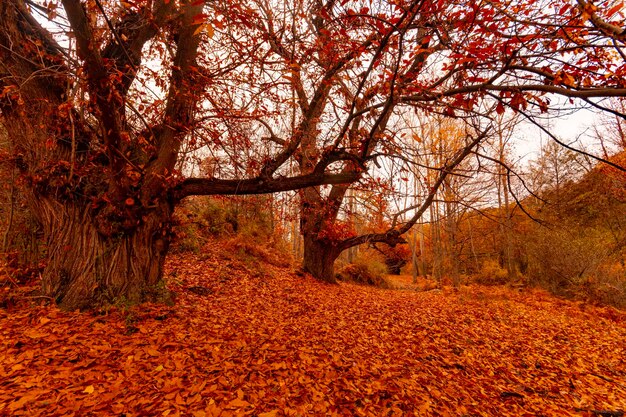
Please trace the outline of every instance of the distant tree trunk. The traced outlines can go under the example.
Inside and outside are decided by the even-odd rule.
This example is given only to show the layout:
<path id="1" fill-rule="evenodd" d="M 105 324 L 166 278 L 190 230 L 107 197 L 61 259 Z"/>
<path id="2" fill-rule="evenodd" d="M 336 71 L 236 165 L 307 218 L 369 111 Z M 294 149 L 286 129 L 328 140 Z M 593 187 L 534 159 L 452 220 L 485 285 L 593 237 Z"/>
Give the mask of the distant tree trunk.
<path id="1" fill-rule="evenodd" d="M 350 221 L 350 223 L 354 225 L 355 218 L 354 214 L 356 210 L 356 199 L 354 194 L 354 190 L 350 189 L 347 191 L 348 196 L 348 214 Z M 354 246 L 347 249 L 347 262 L 352 263 L 355 261 L 356 255 L 357 246 Z"/>
<path id="2" fill-rule="evenodd" d="M 506 158 L 506 142 L 503 136 L 503 132 L 500 128 L 498 132 L 499 146 L 498 153 L 499 151 L 498 182 L 498 204 L 501 217 L 500 226 L 501 236 L 503 241 L 501 246 L 502 260 L 502 264 L 506 269 L 509 280 L 514 277 L 514 271 L 512 259 L 512 244 L 511 239 L 512 227 L 509 198 L 508 179 L 508 174 L 505 168 L 507 163 Z"/>
<path id="3" fill-rule="evenodd" d="M 291 220 L 291 237 L 292 241 L 291 243 L 292 253 L 295 259 L 299 258 L 299 245 L 300 237 L 297 225 L 297 220 Z"/>
<path id="4" fill-rule="evenodd" d="M 109 237 L 103 235 L 99 230 L 98 219 L 94 219 L 91 209 L 75 204 L 63 204 L 47 199 L 41 199 L 33 205 L 33 211 L 42 223 L 48 255 L 47 264 L 42 275 L 42 292 L 56 301 L 60 307 L 67 310 L 84 309 L 99 305 L 118 302 L 132 304 L 160 298 L 166 294 L 162 280 L 162 269 L 169 242 L 168 234 L 166 229 L 171 211 L 168 207 L 159 214 L 150 213 L 143 217 L 142 224 L 135 229 Z"/>
<path id="5" fill-rule="evenodd" d="M 475 270 L 477 273 L 480 269 L 480 267 L 477 254 L 476 254 L 474 241 L 473 236 L 473 231 L 471 219 L 472 218 L 468 217 L 468 226 L 470 241 L 470 246 L 472 254 L 472 257 L 474 261 Z"/>
<path id="6" fill-rule="evenodd" d="M 309 273 L 319 280 L 332 283 L 336 283 L 334 271 L 334 263 L 341 251 L 337 249 L 328 242 L 322 241 L 309 236 L 305 235 L 304 240 L 304 248 L 303 267 L 304 271 Z"/>
<path id="7" fill-rule="evenodd" d="M 424 223 L 422 221 L 420 224 L 419 240 L 420 248 L 420 259 L 421 269 L 422 275 L 423 275 L 425 279 L 427 274 L 426 271 L 425 248 Z"/>
<path id="8" fill-rule="evenodd" d="M 454 195 L 451 190 L 452 185 L 448 177 L 444 183 L 445 185 L 445 201 L 444 208 L 446 215 L 445 223 L 447 239 L 447 253 L 449 269 L 449 273 L 454 287 L 458 287 L 460 285 L 460 281 L 458 259 L 459 259 L 457 245 L 457 215 L 455 204 L 453 201 Z"/>
<path id="9" fill-rule="evenodd" d="M 506 267 L 508 274 L 509 279 L 514 277 L 515 271 L 513 263 L 512 254 L 512 223 L 510 206 L 509 197 L 509 191 L 507 182 L 503 179 L 504 206 L 505 235 L 505 249 Z"/>
<path id="10" fill-rule="evenodd" d="M 441 286 L 442 274 L 442 259 L 440 235 L 439 211 L 437 202 L 436 202 L 430 206 L 431 224 L 431 237 L 432 255 L 433 259 L 432 264 L 432 275 L 435 279 L 439 287 Z"/>
<path id="11" fill-rule="evenodd" d="M 417 277 L 419 274 L 419 268 L 417 260 L 417 239 L 416 228 L 414 225 L 412 233 L 412 241 L 410 246 L 411 250 L 412 258 L 412 281 L 414 284 L 417 283 Z"/>
<path id="12" fill-rule="evenodd" d="M 15 210 L 16 195 L 15 176 L 15 169 L 11 168 L 10 190 L 9 195 L 9 212 L 8 219 L 5 232 L 3 236 L 2 251 L 5 252 L 8 250 L 9 244 L 9 238 L 11 234 L 12 229 Z"/>

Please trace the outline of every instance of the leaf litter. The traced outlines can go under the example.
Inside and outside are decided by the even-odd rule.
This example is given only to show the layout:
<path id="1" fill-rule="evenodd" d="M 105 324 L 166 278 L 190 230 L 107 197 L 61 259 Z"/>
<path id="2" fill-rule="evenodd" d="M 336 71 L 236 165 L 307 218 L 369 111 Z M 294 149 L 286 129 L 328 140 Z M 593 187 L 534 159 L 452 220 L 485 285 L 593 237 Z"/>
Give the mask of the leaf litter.
<path id="1" fill-rule="evenodd" d="M 0 311 L 0 415 L 93 416 L 307 416 L 573 416 L 618 415 L 626 409 L 626 314 L 617 310 L 557 299 L 541 291 L 474 286 L 425 292 L 386 290 L 350 284 L 329 285 L 297 274 L 283 265 L 249 258 L 241 261 L 213 242 L 202 255 L 172 254 L 166 265 L 168 282 L 177 295 L 175 306 L 150 304 L 95 313 L 66 312 L 30 299 Z"/>

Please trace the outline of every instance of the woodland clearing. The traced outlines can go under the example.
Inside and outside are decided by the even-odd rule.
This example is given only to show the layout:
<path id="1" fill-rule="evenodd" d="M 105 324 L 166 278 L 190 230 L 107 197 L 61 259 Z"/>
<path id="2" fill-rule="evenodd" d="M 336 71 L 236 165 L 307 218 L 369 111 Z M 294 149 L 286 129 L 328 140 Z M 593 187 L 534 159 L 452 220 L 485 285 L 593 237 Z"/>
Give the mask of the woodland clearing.
<path id="1" fill-rule="evenodd" d="M 150 304 L 129 308 L 119 306 L 104 312 L 65 312 L 32 296 L 33 287 L 2 288 L 5 305 L 0 311 L 0 415 L 90 416 L 94 415 L 137 416 L 354 416 L 415 415 L 458 416 L 619 415 L 626 407 L 626 314 L 614 309 L 558 299 L 542 291 L 473 286 L 437 291 L 386 290 L 351 284 L 330 285 L 293 272 L 281 258 L 270 256 L 266 261 L 245 253 L 234 253 L 214 242 L 203 248 L 203 254 L 179 253 L 170 257 L 166 265 L 167 281 L 177 296 L 174 306 Z"/>

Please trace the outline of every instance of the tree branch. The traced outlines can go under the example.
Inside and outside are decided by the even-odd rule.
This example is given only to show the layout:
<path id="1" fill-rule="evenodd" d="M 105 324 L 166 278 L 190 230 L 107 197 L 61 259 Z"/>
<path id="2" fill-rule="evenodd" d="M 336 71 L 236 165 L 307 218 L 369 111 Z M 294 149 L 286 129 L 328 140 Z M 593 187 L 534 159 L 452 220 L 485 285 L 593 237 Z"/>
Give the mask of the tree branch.
<path id="1" fill-rule="evenodd" d="M 451 89 L 439 94 L 419 95 L 405 96 L 401 100 L 408 103 L 415 102 L 434 101 L 442 97 L 448 97 L 460 94 L 483 91 L 499 91 L 522 92 L 526 91 L 535 92 L 543 92 L 552 93 L 567 97 L 576 98 L 609 97 L 622 97 L 626 96 L 626 88 L 616 88 L 604 87 L 579 89 L 573 88 L 569 88 L 553 85 L 536 84 L 518 85 L 504 85 L 482 84 L 478 84 Z"/>
<path id="2" fill-rule="evenodd" d="M 103 8 L 98 0 L 97 4 L 102 12 L 113 35 L 113 39 L 104 48 L 102 54 L 103 58 L 113 60 L 115 64 L 115 68 L 123 74 L 121 84 L 118 88 L 122 96 L 126 95 L 142 61 L 142 50 L 145 44 L 156 35 L 161 27 L 166 23 L 172 12 L 174 1 L 157 0 L 152 10 L 148 5 L 140 13 L 130 12 L 126 13 L 118 23 L 114 26 L 106 15 Z"/>
<path id="3" fill-rule="evenodd" d="M 99 47 L 96 43 L 85 11 L 79 0 L 62 0 L 68 18 L 76 38 L 78 55 L 85 63 L 84 67 L 87 75 L 89 92 L 99 111 L 98 117 L 102 123 L 102 128 L 106 151 L 110 163 L 109 170 L 109 194 L 120 203 L 124 198 L 124 192 L 121 183 L 121 176 L 123 172 L 124 163 L 123 159 L 117 157 L 122 141 L 122 119 L 119 110 L 122 106 L 121 96 L 113 93 L 116 89 L 112 85 L 106 65 L 99 51 Z"/>
<path id="4" fill-rule="evenodd" d="M 146 177 L 141 197 L 143 203 L 149 205 L 152 198 L 164 190 L 164 178 L 171 173 L 175 166 L 180 148 L 185 134 L 192 125 L 192 113 L 198 100 L 193 93 L 192 71 L 195 66 L 200 42 L 200 35 L 197 30 L 202 23 L 195 20 L 202 11 L 203 6 L 201 2 L 185 0 L 181 6 L 185 10 L 181 13 L 176 53 L 173 63 L 172 72 L 163 122 L 156 137 L 157 157 L 146 169 Z"/>
<path id="5" fill-rule="evenodd" d="M 0 24 L 0 88 L 9 87 L 17 87 L 22 97 L 27 100 L 37 102 L 44 102 L 53 97 L 60 102 L 66 90 L 68 69 L 62 59 L 64 51 L 43 27 L 30 14 L 21 1 L 13 0 L 3 0 L 0 4 L 0 15 L 4 17 Z M 40 42 L 46 52 L 35 50 L 30 46 L 36 42 Z M 1 106 L 12 107 L 12 103 L 2 99 Z"/>
<path id="6" fill-rule="evenodd" d="M 294 190 L 327 184 L 334 184 L 351 183 L 359 179 L 360 174 L 356 173 L 341 173 L 337 174 L 321 173 L 316 172 L 314 173 L 291 177 L 283 177 L 268 179 L 259 177 L 255 178 L 238 180 L 229 180 L 205 178 L 189 178 L 184 180 L 180 186 L 175 189 L 173 193 L 176 198 L 182 198 L 193 195 L 240 195 L 263 194 Z"/>
<path id="7" fill-rule="evenodd" d="M 617 40 L 619 40 L 623 42 L 626 41 L 626 28 L 622 28 L 618 26 L 612 24 L 608 22 L 603 19 L 596 13 L 593 5 L 589 2 L 582 0 L 577 0 L 578 6 L 582 13 L 586 13 L 589 17 L 588 20 L 598 29 L 605 35 Z"/>
<path id="8" fill-rule="evenodd" d="M 404 239 L 400 236 L 412 228 L 432 203 L 438 190 L 444 182 L 448 175 L 452 174 L 454 169 L 472 152 L 473 148 L 487 136 L 489 130 L 485 130 L 468 144 L 463 148 L 459 150 L 453 159 L 442 168 L 436 181 L 430 189 L 426 198 L 410 220 L 398 228 L 393 227 L 382 233 L 376 233 L 366 234 L 343 240 L 338 245 L 339 249 L 342 251 L 354 246 L 370 242 L 384 242 L 393 245 L 400 243 L 404 243 Z"/>

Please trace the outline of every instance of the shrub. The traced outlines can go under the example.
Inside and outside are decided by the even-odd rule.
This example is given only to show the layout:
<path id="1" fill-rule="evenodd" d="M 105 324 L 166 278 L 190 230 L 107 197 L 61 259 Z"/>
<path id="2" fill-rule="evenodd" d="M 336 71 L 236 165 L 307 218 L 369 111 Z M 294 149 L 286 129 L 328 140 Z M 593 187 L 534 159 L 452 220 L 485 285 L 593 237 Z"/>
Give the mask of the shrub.
<path id="1" fill-rule="evenodd" d="M 373 253 L 370 251 L 365 251 L 364 253 L 357 257 L 353 263 L 347 265 L 340 270 L 337 276 L 340 280 L 353 282 L 366 285 L 370 285 L 385 288 L 390 288 L 391 286 L 384 277 L 387 271 L 387 267 L 377 254 Z"/>
<path id="2" fill-rule="evenodd" d="M 248 240 L 263 245 L 276 241 L 273 231 L 272 216 L 264 206 L 264 200 L 259 197 L 255 198 L 235 197 L 231 198 L 217 197 L 196 197 L 187 199 L 183 205 L 177 207 L 175 215 L 173 250 L 198 252 L 203 245 L 211 238 L 223 238 L 235 236 L 243 236 Z"/>
<path id="3" fill-rule="evenodd" d="M 392 246 L 386 244 L 382 244 L 374 247 L 384 258 L 384 263 L 389 274 L 399 275 L 402 267 L 406 265 L 411 257 L 411 252 L 407 244 Z"/>
<path id="4" fill-rule="evenodd" d="M 542 287 L 557 295 L 583 299 L 620 308 L 626 308 L 626 268 L 623 264 L 623 255 L 615 247 L 614 239 L 609 239 L 606 232 L 599 228 L 582 228 L 574 232 L 562 230 L 539 231 L 534 234 L 534 238 L 527 246 L 530 259 L 528 270 L 528 276 L 532 284 Z"/>
<path id="5" fill-rule="evenodd" d="M 618 262 L 608 263 L 599 266 L 595 274 L 584 282 L 581 289 L 582 295 L 592 301 L 607 305 L 611 305 L 618 308 L 626 308 L 626 267 Z"/>
<path id="6" fill-rule="evenodd" d="M 290 256 L 279 250 L 267 245 L 268 241 L 264 244 L 258 243 L 250 240 L 247 236 L 238 235 L 225 241 L 222 246 L 224 250 L 245 260 L 251 258 L 261 259 L 265 262 L 278 267 L 287 267 L 291 265 L 292 260 Z"/>
<path id="7" fill-rule="evenodd" d="M 181 252 L 191 252 L 198 253 L 206 241 L 206 240 L 201 234 L 197 226 L 192 223 L 179 223 L 174 226 L 174 241 L 172 247 L 172 253 Z"/>
<path id="8" fill-rule="evenodd" d="M 472 277 L 472 281 L 478 284 L 485 285 L 499 285 L 506 284 L 509 279 L 507 270 L 499 265 L 498 261 L 491 259 L 486 259 L 483 263 L 481 268 L 479 272 Z"/>
<path id="9" fill-rule="evenodd" d="M 542 287 L 556 294 L 561 295 L 573 296 L 591 277 L 597 275 L 598 268 L 606 257 L 607 244 L 601 233 L 593 229 L 587 229 L 576 234 L 566 230 L 539 230 L 533 235 L 533 239 L 527 246 L 530 260 L 527 273 L 531 283 Z"/>

